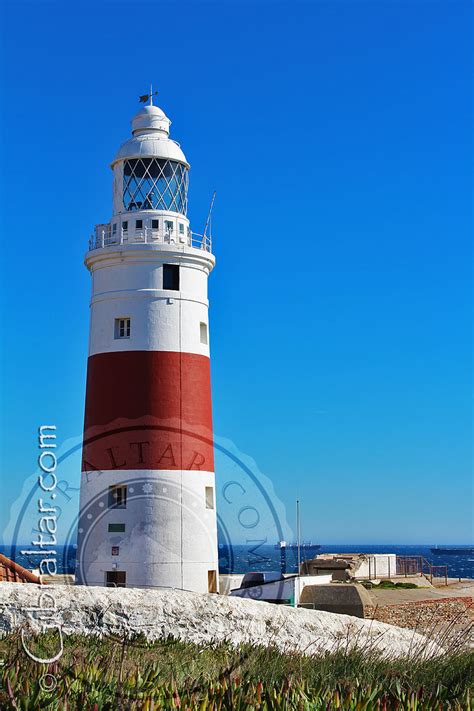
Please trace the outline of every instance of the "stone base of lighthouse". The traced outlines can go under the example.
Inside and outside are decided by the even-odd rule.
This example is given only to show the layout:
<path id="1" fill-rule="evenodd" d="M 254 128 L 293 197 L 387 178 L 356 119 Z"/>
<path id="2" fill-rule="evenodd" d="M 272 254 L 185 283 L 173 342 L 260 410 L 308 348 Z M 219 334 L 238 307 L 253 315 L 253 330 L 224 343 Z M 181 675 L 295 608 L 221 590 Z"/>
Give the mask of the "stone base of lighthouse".
<path id="1" fill-rule="evenodd" d="M 81 514 L 79 522 L 80 551 L 78 557 L 80 563 L 76 571 L 76 582 L 80 584 L 140 587 L 166 587 L 203 592 L 218 592 L 218 560 L 215 506 L 215 473 L 206 471 L 152 470 L 139 470 L 89 471 L 83 472 L 84 478 L 81 493 Z"/>

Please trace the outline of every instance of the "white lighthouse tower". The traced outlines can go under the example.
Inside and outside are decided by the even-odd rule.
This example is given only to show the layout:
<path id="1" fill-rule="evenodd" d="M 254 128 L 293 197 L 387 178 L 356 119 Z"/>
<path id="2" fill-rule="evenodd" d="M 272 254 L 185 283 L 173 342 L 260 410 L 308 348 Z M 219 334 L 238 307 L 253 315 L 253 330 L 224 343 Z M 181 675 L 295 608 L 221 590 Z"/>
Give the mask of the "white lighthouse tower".
<path id="1" fill-rule="evenodd" d="M 149 102 L 132 119 L 132 137 L 121 146 L 111 165 L 113 172 L 113 214 L 109 223 L 97 226 L 84 261 L 92 277 L 90 330 L 76 580 L 79 584 L 148 587 L 170 587 L 202 592 L 218 592 L 217 536 L 211 402 L 207 281 L 215 262 L 209 237 L 192 233 L 187 215 L 188 163 L 179 145 L 169 137 L 170 119 L 154 104 L 150 93 Z"/>

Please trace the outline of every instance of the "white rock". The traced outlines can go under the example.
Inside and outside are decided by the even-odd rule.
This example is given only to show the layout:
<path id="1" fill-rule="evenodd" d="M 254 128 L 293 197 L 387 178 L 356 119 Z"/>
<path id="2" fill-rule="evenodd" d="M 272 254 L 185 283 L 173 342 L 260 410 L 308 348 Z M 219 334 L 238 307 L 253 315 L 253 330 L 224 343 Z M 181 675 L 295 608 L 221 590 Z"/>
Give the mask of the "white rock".
<path id="1" fill-rule="evenodd" d="M 133 637 L 142 632 L 149 641 L 170 637 L 198 644 L 227 641 L 235 646 L 245 643 L 267 646 L 273 645 L 282 651 L 298 651 L 308 654 L 345 647 L 376 650 L 385 656 L 404 656 L 423 653 L 429 655 L 439 653 L 441 648 L 415 632 L 379 622 L 325 612 L 294 608 L 233 597 L 187 592 L 179 590 L 152 590 L 58 585 L 41 587 L 32 584 L 0 583 L 0 633 L 6 633 L 26 627 L 39 631 L 41 627 L 40 613 L 46 608 L 53 608 L 52 620 L 60 625 L 64 634 L 108 635 Z"/>

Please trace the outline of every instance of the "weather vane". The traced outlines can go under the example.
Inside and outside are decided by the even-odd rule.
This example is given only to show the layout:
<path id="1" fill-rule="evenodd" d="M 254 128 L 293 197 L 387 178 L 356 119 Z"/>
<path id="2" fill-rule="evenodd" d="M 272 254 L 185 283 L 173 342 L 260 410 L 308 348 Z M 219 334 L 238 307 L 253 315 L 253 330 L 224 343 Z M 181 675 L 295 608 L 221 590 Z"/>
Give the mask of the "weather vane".
<path id="1" fill-rule="evenodd" d="M 153 96 L 158 94 L 158 91 L 153 92 L 153 86 L 154 85 L 150 84 L 150 90 L 149 94 L 141 95 L 138 100 L 142 103 L 146 103 L 149 99 L 150 101 L 150 105 L 153 105 Z"/>

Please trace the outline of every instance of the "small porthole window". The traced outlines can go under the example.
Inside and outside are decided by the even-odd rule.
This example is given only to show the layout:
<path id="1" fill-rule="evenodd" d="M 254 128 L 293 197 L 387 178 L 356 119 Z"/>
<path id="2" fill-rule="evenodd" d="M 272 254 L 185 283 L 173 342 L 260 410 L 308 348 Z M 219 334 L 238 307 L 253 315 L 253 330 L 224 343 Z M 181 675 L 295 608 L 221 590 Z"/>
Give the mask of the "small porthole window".
<path id="1" fill-rule="evenodd" d="M 143 227 L 143 220 L 139 219 L 138 218 L 135 222 L 135 225 L 136 229 L 142 229 Z"/>
<path id="2" fill-rule="evenodd" d="M 214 509 L 214 491 L 213 487 L 207 486 L 205 488 L 205 499 L 206 509 Z"/>
<path id="3" fill-rule="evenodd" d="M 152 229 L 157 230 L 159 229 L 159 220 L 157 219 L 152 219 L 151 223 Z"/>
<path id="4" fill-rule="evenodd" d="M 130 318 L 116 318 L 115 321 L 115 339 L 119 339 L 130 338 L 131 328 L 131 322 Z"/>
<path id="5" fill-rule="evenodd" d="M 203 344 L 207 345 L 208 343 L 208 333 L 207 324 L 201 321 L 200 326 L 200 340 L 201 344 Z"/>

